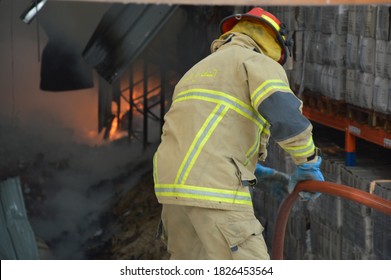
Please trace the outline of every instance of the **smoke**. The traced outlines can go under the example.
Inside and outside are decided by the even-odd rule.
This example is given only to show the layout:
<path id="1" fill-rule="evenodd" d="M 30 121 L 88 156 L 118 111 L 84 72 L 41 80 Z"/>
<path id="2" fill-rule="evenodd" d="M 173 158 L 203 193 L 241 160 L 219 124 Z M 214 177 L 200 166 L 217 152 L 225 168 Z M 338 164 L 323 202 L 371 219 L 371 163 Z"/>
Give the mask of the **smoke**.
<path id="1" fill-rule="evenodd" d="M 59 123 L 45 127 L 41 125 L 38 129 L 27 124 L 12 125 L 7 117 L 0 116 L 0 155 L 1 159 L 0 174 L 22 177 L 22 187 L 29 219 L 36 236 L 44 240 L 49 245 L 53 259 L 81 259 L 85 258 L 84 252 L 87 241 L 98 233 L 110 231 L 101 222 L 101 216 L 109 210 L 117 196 L 134 186 L 145 172 L 150 171 L 152 167 L 151 159 L 156 146 L 151 144 L 145 151 L 139 141 L 129 144 L 126 140 L 93 146 L 73 141 L 72 134 Z"/>
<path id="2" fill-rule="evenodd" d="M 50 122 L 53 115 L 60 119 L 65 126 L 71 127 L 75 130 L 84 130 L 85 133 L 96 129 L 97 101 L 96 87 L 84 90 L 59 92 L 55 93 L 51 92 L 44 92 L 39 89 L 40 79 L 40 68 L 41 64 L 39 51 L 42 51 L 42 47 L 46 45 L 48 39 L 41 26 L 38 26 L 40 31 L 38 34 L 37 30 L 36 19 L 28 26 L 19 19 L 19 13 L 27 7 L 30 1 L 11 1 L 9 0 L 0 2 L 0 54 L 2 63 L 0 69 L 0 112 L 10 117 L 11 122 L 29 122 L 38 118 L 43 119 L 47 116 L 46 123 Z M 38 18 L 43 17 L 46 8 L 46 5 Z M 57 23 L 53 21 L 53 27 Z M 79 136 L 83 133 L 77 133 Z"/>
<path id="3" fill-rule="evenodd" d="M 13 1 L 13 13 L 10 13 L 11 0 L 0 1 L 0 53 L 2 62 L 0 69 L 0 180 L 15 176 L 21 177 L 22 187 L 29 220 L 37 237 L 48 245 L 51 255 L 46 257 L 56 259 L 84 259 L 85 244 L 89 238 L 110 230 L 103 227 L 101 216 L 108 210 L 116 197 L 136 184 L 144 173 L 152 168 L 151 158 L 156 147 L 152 143 L 145 151 L 138 140 L 131 143 L 125 140 L 110 142 L 103 141 L 102 136 L 97 133 L 97 86 L 82 90 L 58 92 L 44 92 L 39 89 L 40 67 L 35 20 L 29 26 L 19 20 L 19 13 L 28 5 L 29 1 Z M 150 125 L 150 130 L 155 132 L 149 140 L 153 143 L 157 141 L 158 124 Z M 44 45 L 47 41 L 46 32 L 40 32 L 40 45 Z M 77 34 L 77 27 L 72 31 Z"/>
<path id="4" fill-rule="evenodd" d="M 81 51 L 88 40 L 100 18 L 107 8 L 107 4 L 89 3 L 66 1 L 49 1 L 30 25 L 24 24 L 19 18 L 20 13 L 30 4 L 29 0 L 14 1 L 2 0 L 0 4 L 0 58 L 2 62 L 0 68 L 0 180 L 13 176 L 20 176 L 30 222 L 36 235 L 48 245 L 53 259 L 83 259 L 87 240 L 111 230 L 104 227 L 101 221 L 102 214 L 109 210 L 114 199 L 122 192 L 130 188 L 138 182 L 142 174 L 152 168 L 151 158 L 157 145 L 150 144 L 145 151 L 141 143 L 136 141 L 130 144 L 126 141 L 106 142 L 102 140 L 102 135 L 98 135 L 98 81 L 95 73 L 93 87 L 81 90 L 50 92 L 40 90 L 41 54 L 48 41 L 62 42 L 66 41 L 69 48 Z M 186 40 L 199 26 L 198 21 L 193 23 L 194 13 L 188 21 L 192 28 L 180 27 L 186 36 L 178 41 L 179 52 L 174 49 L 172 58 L 182 71 L 201 57 L 206 47 L 203 31 L 192 40 Z M 160 122 L 149 121 L 149 143 L 159 143 L 160 135 Z M 215 20 L 214 13 L 206 13 L 199 21 L 208 31 L 210 20 Z M 156 48 L 149 51 L 149 56 L 156 56 L 157 62 L 161 57 L 161 46 L 155 42 Z M 166 29 L 172 33 L 170 38 L 177 37 L 169 27 L 185 19 L 181 13 Z M 162 41 L 168 33 L 162 33 Z M 159 115 L 157 106 L 154 114 Z M 140 126 L 140 121 L 133 126 Z"/>
<path id="5" fill-rule="evenodd" d="M 68 169 L 58 172 L 47 182 L 46 187 L 48 199 L 41 205 L 46 214 L 32 219 L 32 225 L 38 235 L 45 239 L 55 253 L 57 258 L 74 259 L 84 259 L 84 251 L 86 242 L 100 231 L 111 231 L 100 224 L 100 216 L 109 211 L 117 192 L 122 192 L 138 182 L 142 173 L 151 169 L 151 164 L 147 157 L 134 147 L 123 146 L 118 147 L 87 149 L 83 153 L 73 156 L 70 160 Z M 129 171 L 128 178 L 120 183 L 115 183 L 114 178 L 121 176 Z M 134 172 L 128 165 L 133 161 L 136 165 L 143 164 L 141 169 Z M 140 157 L 145 160 L 140 162 Z"/>

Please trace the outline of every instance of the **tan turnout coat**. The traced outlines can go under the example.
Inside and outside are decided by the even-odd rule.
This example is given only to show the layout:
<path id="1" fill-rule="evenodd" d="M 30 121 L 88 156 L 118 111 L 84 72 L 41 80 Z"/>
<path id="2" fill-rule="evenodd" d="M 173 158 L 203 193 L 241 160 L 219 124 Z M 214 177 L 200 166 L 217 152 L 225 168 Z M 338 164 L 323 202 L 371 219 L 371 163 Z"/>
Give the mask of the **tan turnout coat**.
<path id="1" fill-rule="evenodd" d="M 160 203 L 233 210 L 253 208 L 248 186 L 256 183 L 254 172 L 257 161 L 266 157 L 266 145 L 269 138 L 269 124 L 257 111 L 258 106 L 266 98 L 277 91 L 292 94 L 285 71 L 280 64 L 263 54 L 258 45 L 248 36 L 236 33 L 226 40 L 215 40 L 212 45 L 212 53 L 189 70 L 176 85 L 171 108 L 166 114 L 160 144 L 154 157 L 154 175 L 156 195 Z M 311 138 L 310 128 L 296 139 L 286 141 L 288 146 L 295 142 L 308 142 Z M 301 157 L 296 157 L 298 163 Z"/>

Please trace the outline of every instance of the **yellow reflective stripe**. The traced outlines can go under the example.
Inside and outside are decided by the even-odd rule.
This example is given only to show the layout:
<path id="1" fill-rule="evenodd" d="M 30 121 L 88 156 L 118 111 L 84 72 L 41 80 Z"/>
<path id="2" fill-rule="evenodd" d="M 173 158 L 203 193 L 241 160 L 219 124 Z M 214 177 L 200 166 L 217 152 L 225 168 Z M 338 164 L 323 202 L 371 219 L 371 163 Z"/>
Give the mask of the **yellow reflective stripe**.
<path id="1" fill-rule="evenodd" d="M 270 135 L 270 131 L 265 125 L 265 127 L 262 132 L 263 133 L 269 136 Z"/>
<path id="2" fill-rule="evenodd" d="M 251 101 L 253 106 L 255 107 L 262 98 L 270 92 L 273 91 L 277 91 L 279 90 L 291 92 L 290 88 L 284 81 L 276 79 L 277 80 L 268 80 L 264 82 L 256 89 L 254 91 L 251 95 Z"/>
<path id="3" fill-rule="evenodd" d="M 175 182 L 180 184 L 184 184 L 202 149 L 208 140 L 215 129 L 230 108 L 220 104 L 215 107 L 215 108 L 204 123 L 194 139 L 181 165 L 179 169 L 176 177 Z"/>
<path id="4" fill-rule="evenodd" d="M 256 123 L 259 127 L 261 122 L 262 129 L 265 121 L 255 110 L 254 108 L 248 105 L 242 101 L 230 95 L 225 93 L 212 90 L 202 89 L 193 89 L 185 91 L 178 94 L 173 103 L 179 101 L 192 99 L 196 99 L 218 103 L 223 103 L 231 109 Z"/>
<path id="5" fill-rule="evenodd" d="M 249 162 L 254 155 L 258 153 L 258 151 L 260 143 L 260 132 L 258 131 L 256 140 L 253 146 L 251 146 L 249 150 L 246 153 L 246 161 L 244 162 L 244 166 L 247 166 Z"/>
<path id="6" fill-rule="evenodd" d="M 240 105 L 240 106 L 249 108 L 251 110 L 252 108 L 244 102 L 237 98 L 233 96 L 223 92 L 213 90 L 198 88 L 194 88 L 196 89 L 192 89 L 184 91 L 179 93 L 175 99 L 176 99 L 181 96 L 185 95 L 189 93 L 207 93 L 227 99 L 232 101 Z"/>
<path id="7" fill-rule="evenodd" d="M 233 191 L 213 188 L 201 187 L 179 184 L 156 184 L 155 187 L 155 192 L 157 197 L 162 197 L 185 198 L 196 199 L 204 201 L 208 201 L 223 202 L 227 203 L 247 205 L 252 206 L 252 201 L 251 196 L 249 192 Z"/>
<path id="8" fill-rule="evenodd" d="M 271 18 L 266 15 L 263 14 L 261 17 L 268 21 L 277 31 L 280 31 L 280 26 Z"/>
<path id="9" fill-rule="evenodd" d="M 174 103 L 186 100 L 194 99 L 223 104 L 254 123 L 256 125 L 262 130 L 266 121 L 254 108 L 240 100 L 230 95 L 225 93 L 212 90 L 204 89 L 197 88 L 181 92 L 177 95 L 173 102 Z"/>
<path id="10" fill-rule="evenodd" d="M 187 194 L 183 193 L 171 192 L 173 193 L 167 192 L 162 193 L 160 192 L 156 192 L 156 195 L 162 197 L 175 197 L 186 198 L 197 199 L 205 201 L 223 202 L 228 203 L 239 204 L 252 206 L 252 202 L 250 201 L 238 200 L 234 200 L 227 198 L 211 197 L 207 197 L 200 195 Z"/>
<path id="11" fill-rule="evenodd" d="M 286 147 L 283 145 L 282 144 L 283 149 L 295 156 L 305 156 L 305 155 L 313 153 L 315 146 L 312 138 L 310 138 L 308 142 L 305 145 L 292 147 Z"/>
<path id="12" fill-rule="evenodd" d="M 300 150 L 304 149 L 313 144 L 313 140 L 311 136 L 306 143 L 304 145 L 291 147 L 286 147 L 283 149 L 290 150 Z"/>
<path id="13" fill-rule="evenodd" d="M 230 190 L 217 188 L 205 187 L 189 185 L 181 184 L 156 184 L 155 187 L 156 190 L 163 189 L 171 189 L 171 191 L 176 190 L 194 191 L 199 193 L 203 192 L 207 192 L 224 195 L 229 196 L 233 198 L 238 196 L 243 197 L 251 198 L 250 192 L 246 191 Z"/>

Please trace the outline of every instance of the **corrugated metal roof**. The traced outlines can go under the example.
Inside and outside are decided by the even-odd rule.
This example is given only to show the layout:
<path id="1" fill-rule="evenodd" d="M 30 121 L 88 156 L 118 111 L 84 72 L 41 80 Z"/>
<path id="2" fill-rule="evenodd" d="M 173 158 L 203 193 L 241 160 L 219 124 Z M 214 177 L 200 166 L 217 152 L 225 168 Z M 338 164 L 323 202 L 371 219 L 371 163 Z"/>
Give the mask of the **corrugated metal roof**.
<path id="1" fill-rule="evenodd" d="M 177 8 L 177 6 L 163 5 L 144 5 L 132 4 L 126 5 L 118 4 L 114 4 L 106 13 L 103 17 L 83 52 L 83 56 L 89 65 L 90 65 L 106 80 L 110 83 L 119 78 L 133 60 L 135 60 L 148 44 L 156 35 Z"/>

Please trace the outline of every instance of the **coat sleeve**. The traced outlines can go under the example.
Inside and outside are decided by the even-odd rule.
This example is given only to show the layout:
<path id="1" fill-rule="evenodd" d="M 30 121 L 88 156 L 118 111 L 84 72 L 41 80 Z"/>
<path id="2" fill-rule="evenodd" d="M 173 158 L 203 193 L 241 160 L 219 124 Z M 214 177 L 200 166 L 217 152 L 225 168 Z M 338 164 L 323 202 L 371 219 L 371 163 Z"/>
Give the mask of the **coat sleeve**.
<path id="1" fill-rule="evenodd" d="M 290 93 L 277 91 L 265 99 L 258 107 L 258 111 L 270 124 L 271 137 L 287 152 L 291 155 L 295 163 L 298 164 L 305 163 L 314 160 L 315 146 L 312 137 L 312 126 L 310 122 L 302 113 L 302 102 L 297 97 Z"/>
<path id="2" fill-rule="evenodd" d="M 290 154 L 295 164 L 300 164 L 317 160 L 315 153 L 315 147 L 312 136 L 312 126 L 310 122 L 302 113 L 302 101 L 291 91 L 284 69 L 279 65 L 266 59 L 261 60 L 254 59 L 245 63 L 247 73 L 252 105 L 270 124 L 270 132 L 271 136 L 284 150 Z"/>

